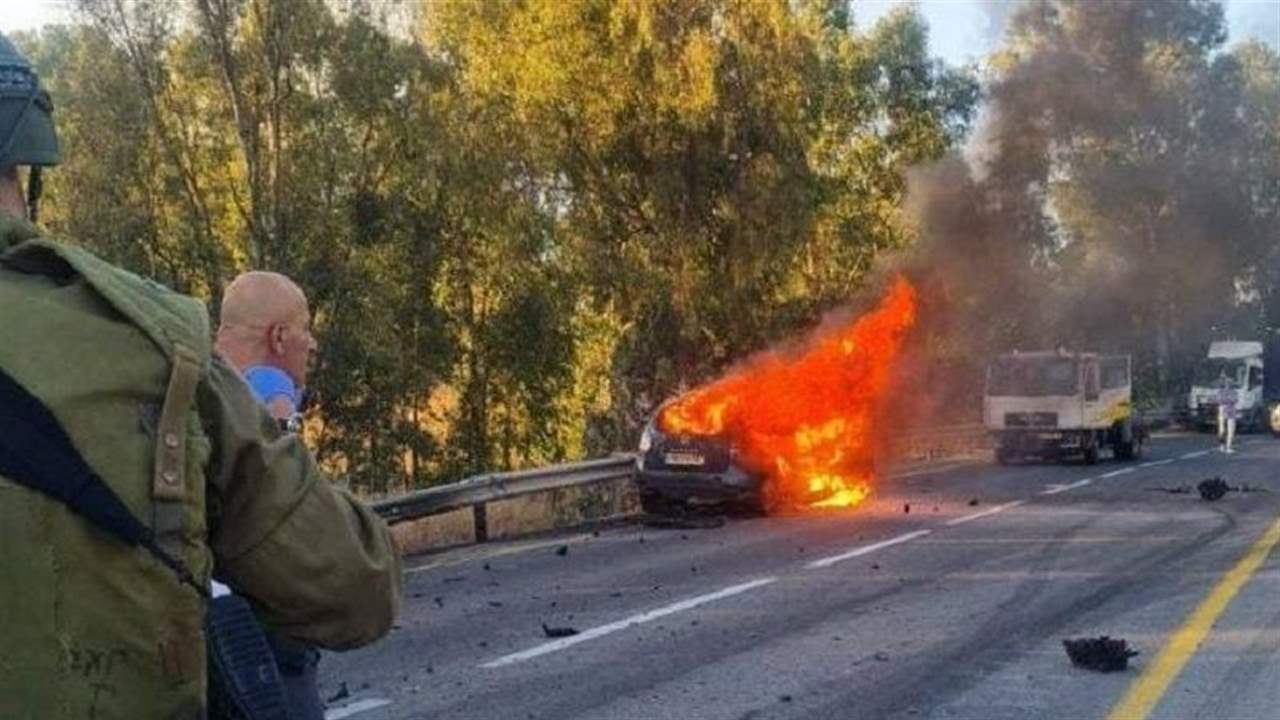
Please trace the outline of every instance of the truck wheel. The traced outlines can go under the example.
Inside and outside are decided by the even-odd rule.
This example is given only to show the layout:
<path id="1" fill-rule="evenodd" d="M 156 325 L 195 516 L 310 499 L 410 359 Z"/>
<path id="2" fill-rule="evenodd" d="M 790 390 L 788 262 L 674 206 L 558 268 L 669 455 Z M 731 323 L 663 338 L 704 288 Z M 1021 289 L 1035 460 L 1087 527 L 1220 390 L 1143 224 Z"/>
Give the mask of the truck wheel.
<path id="1" fill-rule="evenodd" d="M 1000 465 L 1009 465 L 1012 461 L 1012 451 L 1002 446 L 998 446 L 995 450 L 994 455 L 996 462 Z"/>
<path id="2" fill-rule="evenodd" d="M 1116 459 L 1122 461 L 1130 461 L 1138 459 L 1141 455 L 1142 451 L 1142 441 L 1136 438 L 1126 442 L 1118 441 L 1115 445 L 1114 451 Z"/>
<path id="3" fill-rule="evenodd" d="M 1097 463 L 1099 459 L 1099 452 L 1096 440 L 1091 438 L 1087 442 L 1083 449 L 1083 459 L 1085 464 L 1089 465 L 1093 465 Z"/>

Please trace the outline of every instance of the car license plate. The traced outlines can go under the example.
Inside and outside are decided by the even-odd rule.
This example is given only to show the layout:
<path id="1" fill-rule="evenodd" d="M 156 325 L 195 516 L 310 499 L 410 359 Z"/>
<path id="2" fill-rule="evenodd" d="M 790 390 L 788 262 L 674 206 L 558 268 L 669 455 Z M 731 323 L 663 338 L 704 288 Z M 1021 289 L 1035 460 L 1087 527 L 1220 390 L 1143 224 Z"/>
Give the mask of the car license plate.
<path id="1" fill-rule="evenodd" d="M 701 453 L 685 451 L 673 451 L 666 453 L 665 459 L 666 464 L 670 466 L 702 466 L 705 462 L 705 458 Z"/>

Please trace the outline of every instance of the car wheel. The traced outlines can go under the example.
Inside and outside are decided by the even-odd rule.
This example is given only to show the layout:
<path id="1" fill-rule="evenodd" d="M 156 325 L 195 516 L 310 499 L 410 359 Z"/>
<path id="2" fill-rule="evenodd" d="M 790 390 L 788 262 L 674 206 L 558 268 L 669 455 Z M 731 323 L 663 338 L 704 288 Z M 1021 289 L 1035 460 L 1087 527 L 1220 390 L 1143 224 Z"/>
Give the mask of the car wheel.
<path id="1" fill-rule="evenodd" d="M 673 505 L 669 499 L 657 492 L 646 492 L 641 494 L 640 501 L 642 509 L 646 514 L 653 515 L 668 515 L 672 513 Z"/>

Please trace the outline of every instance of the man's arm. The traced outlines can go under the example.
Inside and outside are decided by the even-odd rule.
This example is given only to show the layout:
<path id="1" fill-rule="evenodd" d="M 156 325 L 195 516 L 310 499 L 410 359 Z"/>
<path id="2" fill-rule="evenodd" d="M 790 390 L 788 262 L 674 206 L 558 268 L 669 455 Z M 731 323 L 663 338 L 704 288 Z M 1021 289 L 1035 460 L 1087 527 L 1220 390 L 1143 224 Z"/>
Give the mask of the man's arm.
<path id="1" fill-rule="evenodd" d="M 283 434 L 230 366 L 215 358 L 208 381 L 200 388 L 199 407 L 214 448 L 209 470 L 209 504 L 213 517 L 210 541 L 219 577 L 258 604 L 265 622 L 292 637 L 330 649 L 345 649 L 368 644 L 386 634 L 399 608 L 402 580 L 399 553 L 383 520 L 321 475 L 308 451 L 294 434 Z"/>

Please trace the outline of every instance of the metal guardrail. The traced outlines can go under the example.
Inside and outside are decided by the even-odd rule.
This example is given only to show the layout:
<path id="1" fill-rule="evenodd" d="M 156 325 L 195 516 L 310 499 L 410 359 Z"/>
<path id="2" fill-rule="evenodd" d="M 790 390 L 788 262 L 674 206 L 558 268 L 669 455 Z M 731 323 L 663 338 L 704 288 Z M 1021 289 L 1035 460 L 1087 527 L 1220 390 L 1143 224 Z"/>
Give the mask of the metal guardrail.
<path id="1" fill-rule="evenodd" d="M 452 484 L 435 487 L 377 501 L 371 504 L 372 509 L 391 524 L 408 521 L 467 507 L 473 507 L 476 542 L 485 542 L 488 537 L 486 503 L 562 488 L 631 478 L 635 468 L 635 456 L 630 454 L 618 454 L 609 458 L 516 471 L 479 475 Z"/>

